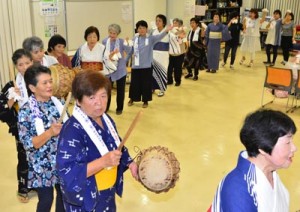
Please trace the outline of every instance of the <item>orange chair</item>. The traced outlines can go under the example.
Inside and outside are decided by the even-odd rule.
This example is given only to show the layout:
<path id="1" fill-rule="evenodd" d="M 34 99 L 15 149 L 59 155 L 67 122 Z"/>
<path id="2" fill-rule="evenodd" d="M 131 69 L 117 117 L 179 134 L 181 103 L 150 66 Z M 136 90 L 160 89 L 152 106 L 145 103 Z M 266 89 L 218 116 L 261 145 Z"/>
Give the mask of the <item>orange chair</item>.
<path id="1" fill-rule="evenodd" d="M 295 106 L 292 107 L 291 112 L 293 112 L 297 109 L 298 109 L 297 105 L 297 101 L 300 96 L 300 71 L 298 68 L 297 73 L 298 75 L 297 80 L 294 87 L 294 95 L 295 93 L 294 98 L 292 104 L 293 106 L 294 100 L 295 98 L 296 100 Z"/>
<path id="2" fill-rule="evenodd" d="M 274 90 L 276 90 L 287 91 L 290 95 L 292 90 L 293 84 L 292 70 L 290 69 L 279 68 L 268 66 L 266 68 L 266 74 L 263 91 L 262 93 L 261 106 L 263 107 L 267 105 L 268 104 L 273 103 L 276 97 L 275 94 L 273 100 L 264 104 L 264 98 L 265 88 L 268 88 Z M 289 101 L 289 95 L 288 98 L 286 106 L 286 112 L 287 112 L 292 108 L 288 109 Z"/>

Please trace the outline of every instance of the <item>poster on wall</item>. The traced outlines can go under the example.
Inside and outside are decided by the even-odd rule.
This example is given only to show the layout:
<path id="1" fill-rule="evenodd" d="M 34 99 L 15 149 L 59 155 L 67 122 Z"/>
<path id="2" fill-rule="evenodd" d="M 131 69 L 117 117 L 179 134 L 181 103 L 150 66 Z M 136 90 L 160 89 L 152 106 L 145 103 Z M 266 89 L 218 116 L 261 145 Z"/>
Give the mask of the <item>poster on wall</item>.
<path id="1" fill-rule="evenodd" d="M 59 11 L 58 0 L 41 0 L 40 3 L 40 15 L 43 16 L 55 16 L 59 15 Z"/>
<path id="2" fill-rule="evenodd" d="M 198 16 L 205 16 L 206 10 L 206 6 L 204 5 L 196 5 L 195 8 L 195 15 Z"/>
<path id="3" fill-rule="evenodd" d="M 122 21 L 125 23 L 130 23 L 132 20 L 133 15 L 132 10 L 132 5 L 129 1 L 128 3 L 122 3 L 121 6 L 121 13 Z"/>
<path id="4" fill-rule="evenodd" d="M 56 34 L 57 34 L 57 25 L 45 25 L 45 37 L 48 37 L 49 38 Z"/>
<path id="5" fill-rule="evenodd" d="M 195 12 L 195 3 L 194 3 L 190 1 L 185 1 L 184 6 L 184 15 L 185 17 L 189 17 L 194 16 Z"/>

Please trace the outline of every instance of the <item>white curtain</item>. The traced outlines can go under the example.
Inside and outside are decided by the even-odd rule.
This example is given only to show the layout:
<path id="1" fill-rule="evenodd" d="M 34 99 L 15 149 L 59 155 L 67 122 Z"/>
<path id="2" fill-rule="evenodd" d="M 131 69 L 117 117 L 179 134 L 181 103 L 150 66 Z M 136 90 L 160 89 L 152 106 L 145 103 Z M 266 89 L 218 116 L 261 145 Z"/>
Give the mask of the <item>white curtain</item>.
<path id="1" fill-rule="evenodd" d="M 30 14 L 30 9 L 29 0 L 0 0 L 0 62 L 0 86 L 1 88 L 10 80 L 15 77 L 15 73 L 13 69 L 12 60 L 11 61 L 12 54 L 15 50 L 22 47 L 23 40 L 27 37 L 32 36 L 32 30 Z"/>

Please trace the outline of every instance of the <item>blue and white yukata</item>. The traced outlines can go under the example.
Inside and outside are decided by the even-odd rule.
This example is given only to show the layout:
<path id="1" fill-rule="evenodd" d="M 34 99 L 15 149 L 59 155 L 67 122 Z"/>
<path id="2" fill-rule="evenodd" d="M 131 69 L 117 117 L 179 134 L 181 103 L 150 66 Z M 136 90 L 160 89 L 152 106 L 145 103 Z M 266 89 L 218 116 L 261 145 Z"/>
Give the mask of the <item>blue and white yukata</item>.
<path id="1" fill-rule="evenodd" d="M 163 92 L 166 91 L 167 87 L 167 73 L 169 62 L 169 36 L 164 36 L 159 42 L 154 45 L 153 50 L 153 90 L 158 89 Z M 152 35 L 157 35 L 161 33 L 158 29 L 155 29 L 152 33 Z"/>
<path id="2" fill-rule="evenodd" d="M 115 196 L 115 192 L 121 197 L 123 189 L 123 174 L 127 169 L 129 165 L 133 160 L 130 156 L 126 147 L 123 146 L 120 164 L 117 168 L 117 177 L 114 185 L 107 189 L 98 191 L 98 189 L 95 175 L 87 177 L 87 164 L 101 157 L 101 155 L 95 144 L 95 139 L 92 140 L 90 136 L 79 121 L 74 116 L 74 111 L 73 116 L 64 125 L 60 134 L 57 156 L 58 173 L 60 178 L 60 182 L 63 194 L 64 203 L 66 211 L 75 212 L 93 211 L 97 212 L 107 211 L 112 212 L 116 211 Z M 112 131 L 116 131 L 115 125 L 111 118 L 104 113 L 101 117 L 103 125 L 103 129 L 92 119 L 85 115 L 85 119 L 91 120 L 87 121 L 93 125 L 88 128 L 93 128 L 94 126 L 96 137 L 100 136 L 109 151 L 117 150 L 117 146 Z M 112 125 L 115 130 L 109 130 Z M 109 119 L 109 121 L 105 121 L 105 119 Z"/>
<path id="3" fill-rule="evenodd" d="M 282 212 L 289 212 L 289 193 L 281 181 L 278 174 L 274 170 L 273 174 L 274 186 L 273 188 L 263 172 L 261 170 L 248 160 L 248 155 L 246 151 L 240 153 L 238 160 L 237 167 L 232 171 L 220 182 L 211 207 L 211 212 Z"/>

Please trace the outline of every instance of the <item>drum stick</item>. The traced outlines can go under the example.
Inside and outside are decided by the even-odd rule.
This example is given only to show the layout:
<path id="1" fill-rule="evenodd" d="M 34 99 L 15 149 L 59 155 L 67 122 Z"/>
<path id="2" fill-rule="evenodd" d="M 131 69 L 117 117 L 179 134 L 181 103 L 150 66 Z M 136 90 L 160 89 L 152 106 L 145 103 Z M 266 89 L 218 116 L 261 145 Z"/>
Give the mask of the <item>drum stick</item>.
<path id="1" fill-rule="evenodd" d="M 69 92 L 65 103 L 64 106 L 61 116 L 58 121 L 58 123 L 62 123 L 63 121 L 63 119 L 65 115 L 69 104 L 72 96 L 72 94 L 73 93 Z"/>
<path id="2" fill-rule="evenodd" d="M 143 112 L 141 111 L 143 110 L 139 111 L 134 119 L 131 124 L 124 137 L 118 148 L 118 150 L 122 151 L 121 150 L 123 147 L 128 138 L 135 127 L 137 123 L 141 117 Z"/>

